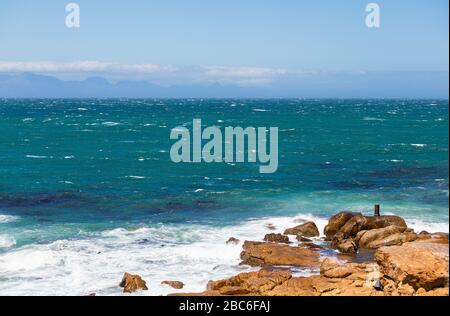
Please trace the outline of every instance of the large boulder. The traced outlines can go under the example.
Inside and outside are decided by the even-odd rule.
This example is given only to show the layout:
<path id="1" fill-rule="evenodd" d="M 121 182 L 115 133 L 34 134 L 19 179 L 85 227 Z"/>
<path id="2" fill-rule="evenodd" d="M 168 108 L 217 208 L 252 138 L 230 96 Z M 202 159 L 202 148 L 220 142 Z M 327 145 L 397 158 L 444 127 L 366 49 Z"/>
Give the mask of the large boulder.
<path id="1" fill-rule="evenodd" d="M 123 288 L 123 292 L 126 293 L 132 293 L 137 291 L 138 290 L 148 290 L 146 283 L 139 275 L 132 275 L 128 273 L 125 273 L 119 286 Z"/>
<path id="2" fill-rule="evenodd" d="M 361 215 L 361 213 L 359 213 L 343 211 L 343 212 L 338 213 L 333 216 L 330 218 L 328 223 L 325 227 L 324 229 L 324 233 L 326 237 L 326 240 L 332 240 L 333 236 L 345 225 L 345 223 L 353 217 L 357 215 Z"/>
<path id="3" fill-rule="evenodd" d="M 370 230 L 366 230 L 362 235 L 358 235 L 359 239 L 358 245 L 362 248 L 373 248 L 373 243 L 377 241 L 377 240 L 381 240 L 389 236 L 395 234 L 402 233 L 404 232 L 406 228 L 393 225 L 383 228 L 374 229 Z"/>
<path id="4" fill-rule="evenodd" d="M 398 285 L 409 285 L 416 290 L 422 288 L 427 291 L 437 288 L 448 287 L 449 281 L 449 247 L 448 243 L 436 242 L 425 240 L 423 241 L 409 242 L 399 246 L 382 247 L 377 250 L 375 254 L 375 261 L 380 265 L 380 270 L 388 279 L 393 281 Z"/>
<path id="5" fill-rule="evenodd" d="M 243 250 L 241 254 L 242 264 L 247 264 L 253 266 L 286 266 L 290 265 L 294 266 L 311 267 L 320 267 L 320 253 L 316 250 L 300 247 L 293 247 L 283 244 L 259 242 L 245 241 L 243 246 Z"/>
<path id="6" fill-rule="evenodd" d="M 378 229 L 394 225 L 400 227 L 408 228 L 407 227 L 406 223 L 402 217 L 392 215 L 376 216 L 364 216 L 360 213 L 342 212 L 332 216 L 325 228 L 324 233 L 326 236 L 326 240 L 332 241 L 335 243 L 342 240 L 356 237 L 360 231 Z"/>
<path id="7" fill-rule="evenodd" d="M 381 239 L 378 239 L 370 243 L 366 248 L 375 249 L 386 246 L 400 245 L 404 243 L 409 242 L 415 241 L 418 237 L 416 233 L 412 232 L 406 232 L 402 233 L 397 233 L 393 234 Z"/>
<path id="8" fill-rule="evenodd" d="M 308 222 L 303 224 L 302 224 L 292 228 L 286 229 L 284 233 L 286 235 L 294 235 L 306 237 L 316 237 L 320 235 L 320 233 L 315 223 L 313 222 Z"/>

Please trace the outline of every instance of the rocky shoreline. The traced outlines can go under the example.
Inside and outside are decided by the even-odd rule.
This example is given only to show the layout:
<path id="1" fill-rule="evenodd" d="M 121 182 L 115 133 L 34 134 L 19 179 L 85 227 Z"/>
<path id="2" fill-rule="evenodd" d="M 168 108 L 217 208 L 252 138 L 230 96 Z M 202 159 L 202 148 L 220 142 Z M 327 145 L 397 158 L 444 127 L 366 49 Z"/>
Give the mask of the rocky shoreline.
<path id="1" fill-rule="evenodd" d="M 243 295 L 268 296 L 449 296 L 449 248 L 448 233 L 439 233 L 417 232 L 408 227 L 404 219 L 398 216 L 365 216 L 361 213 L 347 212 L 340 212 L 330 218 L 321 238 L 317 226 L 312 222 L 305 222 L 292 228 L 288 228 L 282 233 L 271 233 L 264 236 L 263 241 L 244 241 L 240 258 L 242 264 L 260 268 L 255 272 L 244 272 L 227 279 L 209 282 L 204 293 L 175 293 L 170 295 L 215 296 L 238 296 Z M 125 293 L 147 288 L 145 282 L 137 276 L 131 276 L 126 274 L 122 283 Z M 306 277 L 295 276 L 295 269 L 308 269 L 314 275 Z M 175 284 L 174 288 L 181 289 L 181 282 L 165 281 L 167 285 Z M 240 243 L 236 238 L 231 237 L 227 243 L 232 244 Z"/>

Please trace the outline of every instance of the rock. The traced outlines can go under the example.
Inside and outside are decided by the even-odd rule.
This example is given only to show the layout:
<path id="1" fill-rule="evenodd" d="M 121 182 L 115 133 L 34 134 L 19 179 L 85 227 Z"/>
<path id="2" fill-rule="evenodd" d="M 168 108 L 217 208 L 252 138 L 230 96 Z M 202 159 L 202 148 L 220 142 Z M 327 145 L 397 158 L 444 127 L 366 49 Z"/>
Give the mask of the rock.
<path id="1" fill-rule="evenodd" d="M 139 275 L 132 275 L 128 273 L 125 273 L 121 282 L 119 286 L 123 288 L 123 292 L 126 293 L 132 293 L 137 291 L 138 290 L 148 290 L 146 283 Z"/>
<path id="2" fill-rule="evenodd" d="M 356 254 L 358 250 L 358 248 L 355 242 L 351 240 L 346 240 L 339 243 L 336 248 L 342 253 L 347 254 Z"/>
<path id="3" fill-rule="evenodd" d="M 367 220 L 366 224 L 362 227 L 362 230 L 368 230 L 382 228 L 387 227 L 393 225 L 400 227 L 404 227 L 406 230 L 407 226 L 407 225 L 404 219 L 401 217 L 393 215 L 385 215 L 381 216 L 365 216 L 366 220 Z"/>
<path id="4" fill-rule="evenodd" d="M 292 277 L 290 272 L 286 270 L 278 271 L 271 271 L 261 270 L 257 272 L 249 272 L 241 273 L 228 279 L 216 281 L 210 281 L 207 287 L 207 291 L 213 292 L 217 292 L 221 295 L 247 295 L 251 294 L 256 295 L 262 295 L 288 280 Z"/>
<path id="5" fill-rule="evenodd" d="M 353 217 L 357 215 L 361 215 L 361 213 L 357 213 L 344 211 L 336 214 L 330 218 L 328 224 L 326 225 L 324 229 L 324 233 L 326 237 L 326 240 L 332 240 L 333 236 L 345 225 L 345 223 Z"/>
<path id="6" fill-rule="evenodd" d="M 370 265 L 368 265 L 364 268 L 362 264 L 361 267 L 355 270 L 355 272 L 343 278 L 330 278 L 322 276 L 297 277 L 289 279 L 265 294 L 272 296 L 379 296 L 383 295 L 383 291 L 378 291 L 368 282 L 366 280 L 369 276 L 371 272 L 366 272 L 371 270 Z"/>
<path id="7" fill-rule="evenodd" d="M 297 235 L 296 239 L 301 242 L 311 242 L 312 240 L 308 238 L 298 235 Z"/>
<path id="8" fill-rule="evenodd" d="M 264 241 L 270 242 L 281 243 L 289 243 L 289 237 L 281 234 L 276 234 L 272 233 L 270 234 L 266 234 L 264 238 Z"/>
<path id="9" fill-rule="evenodd" d="M 231 237 L 231 239 L 230 237 L 226 243 L 227 244 L 234 244 L 236 245 L 240 242 L 239 239 L 237 239 L 233 237 Z"/>
<path id="10" fill-rule="evenodd" d="M 306 237 L 316 237 L 320 235 L 319 231 L 317 227 L 314 222 L 308 222 L 303 224 L 302 224 L 292 228 L 286 229 L 284 233 L 286 235 L 298 235 Z"/>
<path id="11" fill-rule="evenodd" d="M 161 284 L 168 285 L 175 289 L 182 289 L 184 287 L 184 283 L 179 281 L 164 281 L 162 282 L 161 283 Z"/>
<path id="12" fill-rule="evenodd" d="M 324 250 L 325 248 L 312 242 L 303 242 L 298 245 L 298 247 L 310 249 L 315 250 Z"/>
<path id="13" fill-rule="evenodd" d="M 419 290 L 417 293 L 418 296 L 443 296 L 448 297 L 449 295 L 449 287 L 444 287 L 446 288 L 439 288 L 426 292 L 427 291 L 419 293 L 418 294 Z"/>
<path id="14" fill-rule="evenodd" d="M 320 268 L 320 274 L 328 278 L 344 278 L 350 275 L 354 272 L 354 270 L 351 266 L 347 265 L 342 265 L 337 261 L 334 259 L 330 258 L 326 258 L 322 263 L 321 267 Z"/>
<path id="15" fill-rule="evenodd" d="M 342 212 L 331 217 L 324 231 L 327 240 L 337 242 L 346 239 L 355 238 L 360 231 L 384 228 L 392 225 L 407 228 L 406 223 L 402 217 L 392 215 L 378 216 L 364 216 L 360 213 Z"/>
<path id="16" fill-rule="evenodd" d="M 374 249 L 381 248 L 379 247 L 387 246 L 400 245 L 406 242 L 409 242 L 414 241 L 418 238 L 417 234 L 409 232 L 404 232 L 406 233 L 397 233 L 389 236 L 382 239 L 376 240 L 370 243 L 369 244 L 367 248 Z"/>
<path id="17" fill-rule="evenodd" d="M 245 241 L 243 246 L 243 250 L 241 254 L 242 264 L 247 264 L 253 266 L 283 266 L 287 265 L 307 267 L 320 267 L 320 255 L 317 251 L 305 248 L 297 247 L 292 247 L 284 244 L 268 243 L 261 242 Z"/>
<path id="18" fill-rule="evenodd" d="M 334 240 L 338 240 L 338 241 L 346 239 L 355 237 L 359 231 L 361 231 L 364 226 L 365 224 L 366 226 L 367 221 L 366 217 L 361 215 L 358 215 L 354 216 L 345 223 L 335 235 L 332 239 Z"/>
<path id="19" fill-rule="evenodd" d="M 371 249 L 374 248 L 374 242 L 385 238 L 391 235 L 399 233 L 403 233 L 405 231 L 405 227 L 401 227 L 392 225 L 387 227 L 383 228 L 368 230 L 360 236 L 359 237 L 359 241 L 358 246 L 362 248 L 367 248 Z"/>
<path id="20" fill-rule="evenodd" d="M 448 243 L 434 242 L 425 240 L 425 241 L 408 242 L 400 246 L 380 247 L 375 254 L 375 261 L 379 264 L 381 272 L 388 278 L 397 284 L 407 284 L 416 289 L 422 288 L 428 291 L 432 290 L 436 288 L 448 287 L 449 279 L 449 250 Z"/>
<path id="21" fill-rule="evenodd" d="M 439 233 L 431 233 L 433 234 L 423 231 L 418 235 L 418 239 L 423 240 L 431 239 L 436 240 L 443 240 L 448 241 L 449 239 L 449 234 L 447 233 L 437 232 Z"/>

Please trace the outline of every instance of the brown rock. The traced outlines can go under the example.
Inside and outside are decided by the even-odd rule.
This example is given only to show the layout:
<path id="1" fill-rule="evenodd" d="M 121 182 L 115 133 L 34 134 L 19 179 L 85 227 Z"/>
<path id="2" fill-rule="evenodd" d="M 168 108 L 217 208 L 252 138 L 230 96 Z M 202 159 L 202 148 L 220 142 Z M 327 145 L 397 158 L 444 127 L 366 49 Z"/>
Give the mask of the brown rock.
<path id="1" fill-rule="evenodd" d="M 444 287 L 446 288 L 439 288 L 426 292 L 417 293 L 418 296 L 443 296 L 448 297 L 449 295 L 449 287 Z"/>
<path id="2" fill-rule="evenodd" d="M 400 227 L 401 227 L 407 228 L 407 225 L 404 219 L 401 217 L 393 215 L 385 215 L 381 216 L 365 216 L 366 220 L 367 220 L 366 224 L 361 228 L 364 230 L 368 230 L 382 228 L 387 227 L 393 225 Z"/>
<path id="3" fill-rule="evenodd" d="M 363 227 L 367 224 L 367 219 L 365 216 L 359 215 L 355 215 L 357 216 L 354 216 L 344 224 L 341 228 L 335 235 L 332 239 L 341 240 L 355 237 L 359 231 L 361 231 Z"/>
<path id="4" fill-rule="evenodd" d="M 355 272 L 353 268 L 349 265 L 343 265 L 338 262 L 334 259 L 330 258 L 326 258 L 323 262 L 320 268 L 320 274 L 328 278 L 345 278 Z"/>
<path id="5" fill-rule="evenodd" d="M 297 235 L 296 239 L 301 242 L 311 242 L 312 240 L 308 238 L 298 235 Z"/>
<path id="6" fill-rule="evenodd" d="M 123 288 L 123 292 L 126 293 L 132 293 L 137 291 L 138 290 L 148 290 L 146 283 L 139 275 L 132 275 L 128 273 L 125 273 L 121 282 L 119 286 Z"/>
<path id="7" fill-rule="evenodd" d="M 384 228 L 392 225 L 407 228 L 406 223 L 402 217 L 392 215 L 378 216 L 364 216 L 360 213 L 342 212 L 330 218 L 329 222 L 324 231 L 327 240 L 331 240 L 335 242 L 350 238 L 355 238 L 360 231 Z"/>
<path id="8" fill-rule="evenodd" d="M 226 243 L 227 244 L 234 244 L 236 245 L 240 242 L 239 239 L 233 238 L 235 237 L 230 237 Z"/>
<path id="9" fill-rule="evenodd" d="M 270 233 L 272 234 L 266 234 L 264 238 L 264 241 L 270 242 L 283 243 L 289 243 L 289 237 L 281 234 Z"/>
<path id="10" fill-rule="evenodd" d="M 347 254 L 356 254 L 358 250 L 358 248 L 355 242 L 351 240 L 345 240 L 339 243 L 338 243 L 336 248 L 342 253 Z"/>
<path id="11" fill-rule="evenodd" d="M 336 214 L 330 218 L 328 223 L 325 227 L 324 229 L 324 233 L 326 237 L 326 240 L 331 240 L 336 233 L 345 225 L 345 223 L 353 217 L 357 215 L 361 215 L 362 214 L 358 213 L 344 211 Z"/>
<path id="12" fill-rule="evenodd" d="M 182 289 L 184 287 L 184 283 L 179 281 L 164 281 L 160 283 L 163 284 L 168 285 L 175 289 Z"/>
<path id="13" fill-rule="evenodd" d="M 405 227 L 401 227 L 392 225 L 387 227 L 383 228 L 368 230 L 363 234 L 359 237 L 359 247 L 364 248 L 368 248 L 370 249 L 375 248 L 376 242 L 377 240 L 381 240 L 391 235 L 395 234 L 402 233 L 405 231 Z"/>
<path id="14" fill-rule="evenodd" d="M 375 254 L 375 261 L 379 264 L 381 272 L 386 276 L 398 284 L 407 284 L 411 286 L 415 289 L 423 288 L 428 291 L 440 287 L 448 287 L 449 279 L 449 268 L 448 264 L 449 248 L 447 244 L 426 241 L 409 242 L 399 246 L 395 246 L 379 248 Z"/>
<path id="15" fill-rule="evenodd" d="M 281 265 L 279 266 L 287 265 L 309 267 L 320 267 L 320 255 L 317 251 L 305 248 L 297 247 L 292 247 L 284 244 L 280 244 L 259 242 L 245 241 L 243 247 L 243 251 L 241 254 L 242 264 L 247 264 L 253 266 L 274 266 Z"/>
<path id="16" fill-rule="evenodd" d="M 367 248 L 374 249 L 381 248 L 379 247 L 387 246 L 400 245 L 406 242 L 409 242 L 414 241 L 418 238 L 417 234 L 409 232 L 404 232 L 406 233 L 397 233 L 381 239 L 371 242 Z"/>
<path id="17" fill-rule="evenodd" d="M 241 273 L 228 279 L 216 281 L 210 281 L 207 287 L 207 291 L 217 292 L 221 295 L 262 295 L 268 291 L 288 280 L 291 278 L 291 273 L 286 270 L 269 272 L 265 270 L 261 270 L 257 272 L 251 272 Z"/>
<path id="18" fill-rule="evenodd" d="M 286 235 L 298 235 L 306 237 L 316 237 L 320 235 L 319 231 L 317 227 L 314 222 L 308 222 L 303 224 L 302 224 L 292 228 L 286 229 L 284 233 Z"/>

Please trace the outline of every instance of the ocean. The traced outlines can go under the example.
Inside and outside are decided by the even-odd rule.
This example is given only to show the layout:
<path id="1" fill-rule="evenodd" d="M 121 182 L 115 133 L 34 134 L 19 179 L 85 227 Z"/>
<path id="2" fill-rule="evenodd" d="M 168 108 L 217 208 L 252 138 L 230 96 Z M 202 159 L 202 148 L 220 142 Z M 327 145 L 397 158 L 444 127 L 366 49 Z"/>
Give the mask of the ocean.
<path id="1" fill-rule="evenodd" d="M 272 223 L 278 232 L 295 225 L 297 219 L 314 220 L 322 230 L 330 216 L 343 209 L 372 214 L 374 204 L 381 204 L 381 213 L 402 215 L 411 227 L 418 230 L 449 232 L 448 100 L 356 100 L 168 99 L 0 99 L 0 295 L 85 295 L 94 292 L 100 295 L 117 295 L 122 292 L 118 285 L 124 272 L 140 274 L 148 283 L 150 290 L 136 295 L 163 295 L 176 291 L 160 283 L 164 280 L 178 280 L 185 283 L 184 292 L 203 291 L 208 280 L 230 276 L 250 268 L 238 265 L 241 245 L 226 245 L 228 238 L 259 240 L 270 231 L 267 225 Z M 204 126 L 279 127 L 279 167 L 274 174 L 259 174 L 259 163 L 173 163 L 170 158 L 170 130 L 178 126 L 191 127 L 194 118 L 201 119 Z M 311 272 L 299 270 L 298 275 Z"/>

